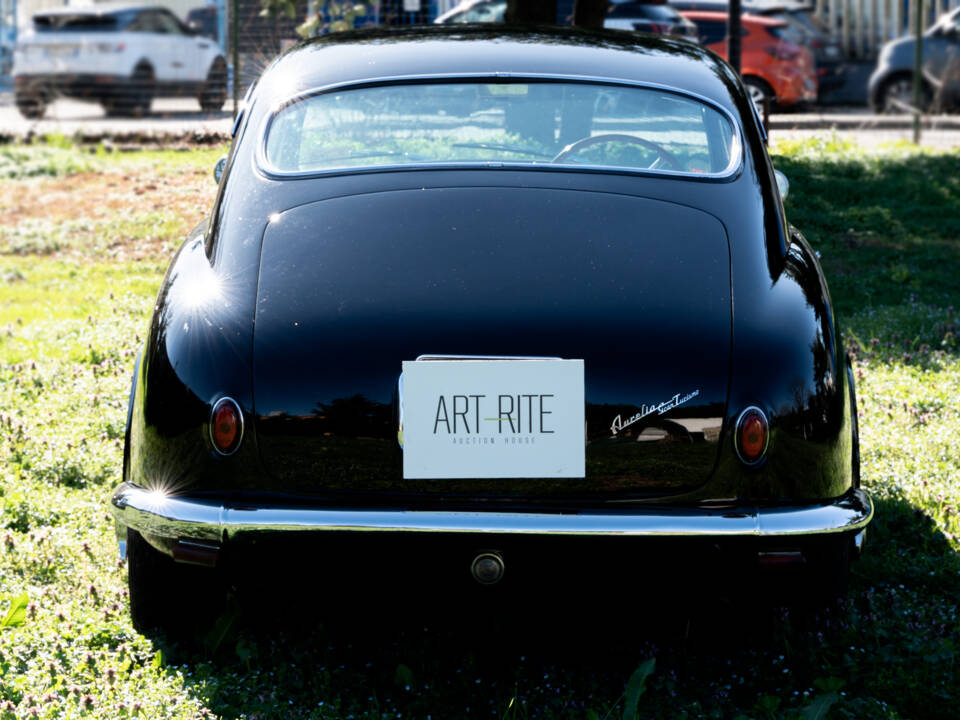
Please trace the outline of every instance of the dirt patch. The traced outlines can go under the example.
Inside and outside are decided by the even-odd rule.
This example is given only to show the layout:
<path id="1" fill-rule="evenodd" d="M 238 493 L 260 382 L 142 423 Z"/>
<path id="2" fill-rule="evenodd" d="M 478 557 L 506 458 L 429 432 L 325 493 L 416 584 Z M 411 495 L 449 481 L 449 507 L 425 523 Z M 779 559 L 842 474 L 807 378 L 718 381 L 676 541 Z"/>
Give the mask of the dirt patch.
<path id="1" fill-rule="evenodd" d="M 77 174 L 65 177 L 34 179 L 10 182 L 0 196 L 0 237 L 6 253 L 78 256 L 101 260 L 103 251 L 118 259 L 132 260 L 164 257 L 181 242 L 185 234 L 204 218 L 211 208 L 217 190 L 208 168 L 166 168 L 161 172 L 152 167 L 134 167 Z"/>

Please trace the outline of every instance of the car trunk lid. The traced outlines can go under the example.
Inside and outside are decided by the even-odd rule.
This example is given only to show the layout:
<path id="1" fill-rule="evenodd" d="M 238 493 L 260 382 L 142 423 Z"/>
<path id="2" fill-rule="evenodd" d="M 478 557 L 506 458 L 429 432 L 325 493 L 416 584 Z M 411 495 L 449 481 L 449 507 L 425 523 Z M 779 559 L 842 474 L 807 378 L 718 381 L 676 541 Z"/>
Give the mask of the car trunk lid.
<path id="1" fill-rule="evenodd" d="M 393 502 L 397 495 L 415 494 L 419 498 L 537 499 L 662 497 L 690 491 L 706 483 L 715 463 L 729 375 L 731 308 L 728 241 L 722 224 L 713 216 L 690 207 L 646 198 L 595 192 L 504 187 L 394 191 L 326 199 L 276 214 L 264 234 L 255 323 L 254 388 L 257 440 L 276 492 Z M 495 357 L 549 357 L 584 360 L 586 457 L 584 477 L 415 479 L 403 477 L 403 452 L 399 443 L 398 381 L 404 360 L 449 355 Z"/>

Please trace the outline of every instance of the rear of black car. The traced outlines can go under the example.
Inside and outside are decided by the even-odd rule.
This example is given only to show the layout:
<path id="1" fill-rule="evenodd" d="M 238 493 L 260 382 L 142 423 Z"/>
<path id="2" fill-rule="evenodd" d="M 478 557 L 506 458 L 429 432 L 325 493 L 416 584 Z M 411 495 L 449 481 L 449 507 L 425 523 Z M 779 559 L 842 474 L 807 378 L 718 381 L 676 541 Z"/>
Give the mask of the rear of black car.
<path id="1" fill-rule="evenodd" d="M 711 56 L 692 46 L 632 38 L 624 67 L 649 67 L 649 78 L 597 80 L 621 34 L 549 36 L 555 43 L 475 41 L 479 67 L 502 66 L 510 52 L 528 61 L 526 74 L 464 70 L 461 76 L 422 74 L 421 58 L 436 60 L 481 32 L 472 28 L 429 35 L 436 45 L 381 37 L 353 49 L 366 61 L 408 72 L 400 78 L 319 78 L 302 92 L 255 103 L 231 158 L 211 227 L 185 244 L 166 277 L 133 390 L 125 479 L 112 502 L 129 553 L 136 623 L 165 622 L 164 607 L 148 599 L 187 562 L 249 573 L 251 556 L 270 568 L 285 560 L 333 586 L 351 572 L 367 577 L 441 577 L 455 583 L 525 585 L 564 575 L 582 590 L 615 576 L 635 582 L 660 568 L 672 580 L 703 569 L 753 571 L 759 559 L 816 564 L 869 520 L 870 502 L 851 492 L 846 382 L 819 383 L 812 361 L 833 368 L 832 341 L 814 267 L 769 263 L 764 244 L 777 242 L 777 214 L 766 214 L 775 190 L 744 145 L 763 152 L 753 126 L 745 130 L 723 102 L 663 85 L 671 58 L 719 84 Z M 531 388 L 563 366 L 579 374 L 554 390 Z M 316 44 L 300 49 L 312 68 L 337 66 L 311 54 L 345 46 Z M 499 381 L 486 390 L 465 386 L 484 369 Z M 566 416 L 553 401 L 569 391 L 580 394 Z M 426 468 L 408 463 L 418 443 L 427 442 Z M 581 61 L 542 61 L 558 50 Z M 774 428 L 779 450 L 764 458 Z M 568 435 L 551 444 L 564 419 Z M 783 430 L 765 423 L 778 412 Z"/>

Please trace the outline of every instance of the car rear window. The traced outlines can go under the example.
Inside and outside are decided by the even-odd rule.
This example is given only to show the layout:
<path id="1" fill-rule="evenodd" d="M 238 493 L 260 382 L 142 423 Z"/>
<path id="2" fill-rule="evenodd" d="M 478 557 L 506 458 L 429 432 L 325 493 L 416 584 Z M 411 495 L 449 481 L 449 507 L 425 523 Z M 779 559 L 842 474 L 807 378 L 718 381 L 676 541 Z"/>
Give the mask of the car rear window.
<path id="1" fill-rule="evenodd" d="M 86 32 L 113 32 L 118 30 L 119 25 L 117 16 L 79 13 L 75 14 L 59 14 L 38 15 L 33 18 L 33 24 L 36 32 L 61 32 L 65 31 Z"/>
<path id="2" fill-rule="evenodd" d="M 578 82 L 483 81 L 479 80 L 420 82 L 334 89 L 300 98 L 282 107 L 270 121 L 264 146 L 266 169 L 277 173 L 304 173 L 418 164 L 475 164 L 603 167 L 702 175 L 727 173 L 739 160 L 739 137 L 727 116 L 705 102 L 683 94 L 646 87 Z"/>

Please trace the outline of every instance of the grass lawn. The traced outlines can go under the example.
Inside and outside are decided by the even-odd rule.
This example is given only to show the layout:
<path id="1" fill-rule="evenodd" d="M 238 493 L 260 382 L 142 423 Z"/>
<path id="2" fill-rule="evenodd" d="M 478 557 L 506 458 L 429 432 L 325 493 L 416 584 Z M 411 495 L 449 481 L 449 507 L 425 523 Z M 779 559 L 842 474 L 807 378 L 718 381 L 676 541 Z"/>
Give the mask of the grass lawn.
<path id="1" fill-rule="evenodd" d="M 284 622 L 284 598 L 267 596 L 258 627 L 224 626 L 189 647 L 135 633 L 127 616 L 126 569 L 118 560 L 107 496 L 119 479 L 130 372 L 168 257 L 213 201 L 212 166 L 222 150 L 91 153 L 62 142 L 0 151 L 0 718 L 110 718 L 536 718 L 706 717 L 727 718 L 955 718 L 960 697 L 960 353 L 960 152 L 931 153 L 900 146 L 869 152 L 835 141 L 776 145 L 774 163 L 790 177 L 789 216 L 821 253 L 848 347 L 856 357 L 864 484 L 878 502 L 865 556 L 854 567 L 850 596 L 845 605 L 809 624 L 786 612 L 773 612 L 764 638 L 753 642 L 748 627 L 760 619 L 731 614 L 742 626 L 704 632 L 634 632 L 637 618 L 627 609 L 610 634 L 575 642 L 577 617 L 552 628 L 554 644 L 515 628 L 504 638 L 483 618 L 460 629 L 387 622 L 369 642 L 356 641 L 333 619 L 291 626 Z M 612 587 L 597 589 L 600 605 L 616 594 Z M 375 599 L 389 612 L 391 599 Z"/>

